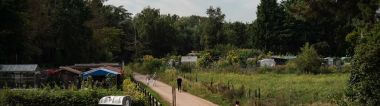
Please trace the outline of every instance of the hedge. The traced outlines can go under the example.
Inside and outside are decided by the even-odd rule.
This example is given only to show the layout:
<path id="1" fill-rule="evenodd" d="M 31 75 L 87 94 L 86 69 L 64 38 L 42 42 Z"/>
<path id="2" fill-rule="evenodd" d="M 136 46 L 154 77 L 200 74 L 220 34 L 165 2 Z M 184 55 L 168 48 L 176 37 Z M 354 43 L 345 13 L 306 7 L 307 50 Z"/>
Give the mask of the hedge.
<path id="1" fill-rule="evenodd" d="M 14 105 L 41 106 L 45 105 L 64 106 L 80 105 L 81 106 L 93 106 L 98 104 L 98 102 L 102 97 L 112 95 L 123 95 L 123 92 L 118 90 L 104 89 L 95 89 L 97 90 L 92 89 L 72 90 L 55 90 L 49 89 L 51 90 L 43 89 L 26 89 L 18 90 L 2 89 L 0 93 L 0 105 Z"/>

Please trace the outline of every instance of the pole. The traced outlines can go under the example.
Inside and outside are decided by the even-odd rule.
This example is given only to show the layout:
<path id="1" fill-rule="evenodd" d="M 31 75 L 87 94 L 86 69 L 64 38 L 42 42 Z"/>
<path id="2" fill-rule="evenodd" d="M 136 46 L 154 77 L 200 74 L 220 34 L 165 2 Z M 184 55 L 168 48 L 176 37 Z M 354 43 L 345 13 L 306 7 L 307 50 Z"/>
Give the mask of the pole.
<path id="1" fill-rule="evenodd" d="M 176 90 L 174 86 L 172 88 L 172 94 L 173 98 L 172 102 L 172 106 L 176 106 Z"/>

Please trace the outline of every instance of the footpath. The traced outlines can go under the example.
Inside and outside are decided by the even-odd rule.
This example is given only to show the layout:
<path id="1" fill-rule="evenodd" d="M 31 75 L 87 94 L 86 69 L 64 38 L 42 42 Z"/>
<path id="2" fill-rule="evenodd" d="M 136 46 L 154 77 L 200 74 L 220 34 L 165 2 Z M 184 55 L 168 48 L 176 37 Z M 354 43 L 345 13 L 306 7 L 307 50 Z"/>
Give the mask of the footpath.
<path id="1" fill-rule="evenodd" d="M 176 106 L 217 106 L 217 105 L 211 102 L 201 98 L 185 92 L 176 92 Z M 171 86 L 160 81 L 156 81 L 154 86 L 151 84 L 148 85 L 152 90 L 158 93 L 161 97 L 163 99 L 171 104 L 172 104 L 173 97 L 172 96 L 172 86 Z M 141 82 L 146 85 L 147 85 L 146 78 L 148 77 L 145 75 L 143 75 L 136 73 L 135 72 L 133 76 L 135 80 Z"/>

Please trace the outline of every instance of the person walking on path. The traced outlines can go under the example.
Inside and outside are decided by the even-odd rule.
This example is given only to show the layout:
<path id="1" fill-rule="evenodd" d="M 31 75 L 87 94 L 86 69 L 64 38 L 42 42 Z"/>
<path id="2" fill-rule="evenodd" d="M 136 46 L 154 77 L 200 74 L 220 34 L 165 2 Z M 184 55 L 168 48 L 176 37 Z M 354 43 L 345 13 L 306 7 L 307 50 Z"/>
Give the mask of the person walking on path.
<path id="1" fill-rule="evenodd" d="M 181 92 L 183 93 L 176 93 L 176 102 L 175 102 L 177 106 L 219 106 L 216 104 L 211 102 L 186 92 Z M 172 104 L 173 99 L 173 91 L 176 91 L 177 91 L 177 85 L 171 86 L 158 80 L 155 82 L 158 87 L 148 86 L 150 88 L 159 95 L 162 99 L 170 104 Z M 133 73 L 133 77 L 136 81 L 140 82 L 144 82 L 144 84 L 146 84 L 145 82 L 147 78 L 147 75 L 143 75 L 138 73 Z M 173 75 L 172 82 L 173 80 L 175 85 L 177 77 Z M 182 76 L 183 83 L 182 85 L 186 83 Z M 159 75 L 159 73 L 157 73 L 158 78 L 162 78 Z M 175 89 L 173 90 L 173 86 Z"/>
<path id="2" fill-rule="evenodd" d="M 149 73 L 146 78 L 146 82 L 149 87 L 149 85 L 151 79 L 151 75 Z"/>
<path id="3" fill-rule="evenodd" d="M 240 102 L 238 101 L 236 101 L 235 104 L 235 106 L 240 106 Z"/>
<path id="4" fill-rule="evenodd" d="M 177 79 L 177 83 L 178 91 L 181 92 L 182 88 L 182 80 L 179 76 Z"/>
<path id="5" fill-rule="evenodd" d="M 155 71 L 151 79 L 153 80 L 152 85 L 155 86 L 156 86 L 155 81 L 156 83 L 157 77 L 156 73 Z"/>

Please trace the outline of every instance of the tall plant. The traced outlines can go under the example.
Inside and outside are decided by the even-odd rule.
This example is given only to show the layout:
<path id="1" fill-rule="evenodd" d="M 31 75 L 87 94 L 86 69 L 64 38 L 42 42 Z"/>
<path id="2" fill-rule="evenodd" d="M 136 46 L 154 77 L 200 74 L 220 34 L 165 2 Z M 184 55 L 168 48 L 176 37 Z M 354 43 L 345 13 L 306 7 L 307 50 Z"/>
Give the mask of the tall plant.
<path id="1" fill-rule="evenodd" d="M 302 49 L 301 47 L 301 52 L 295 60 L 296 69 L 299 71 L 306 73 L 320 73 L 321 61 L 319 56 L 315 49 L 308 43 L 306 43 Z"/>

